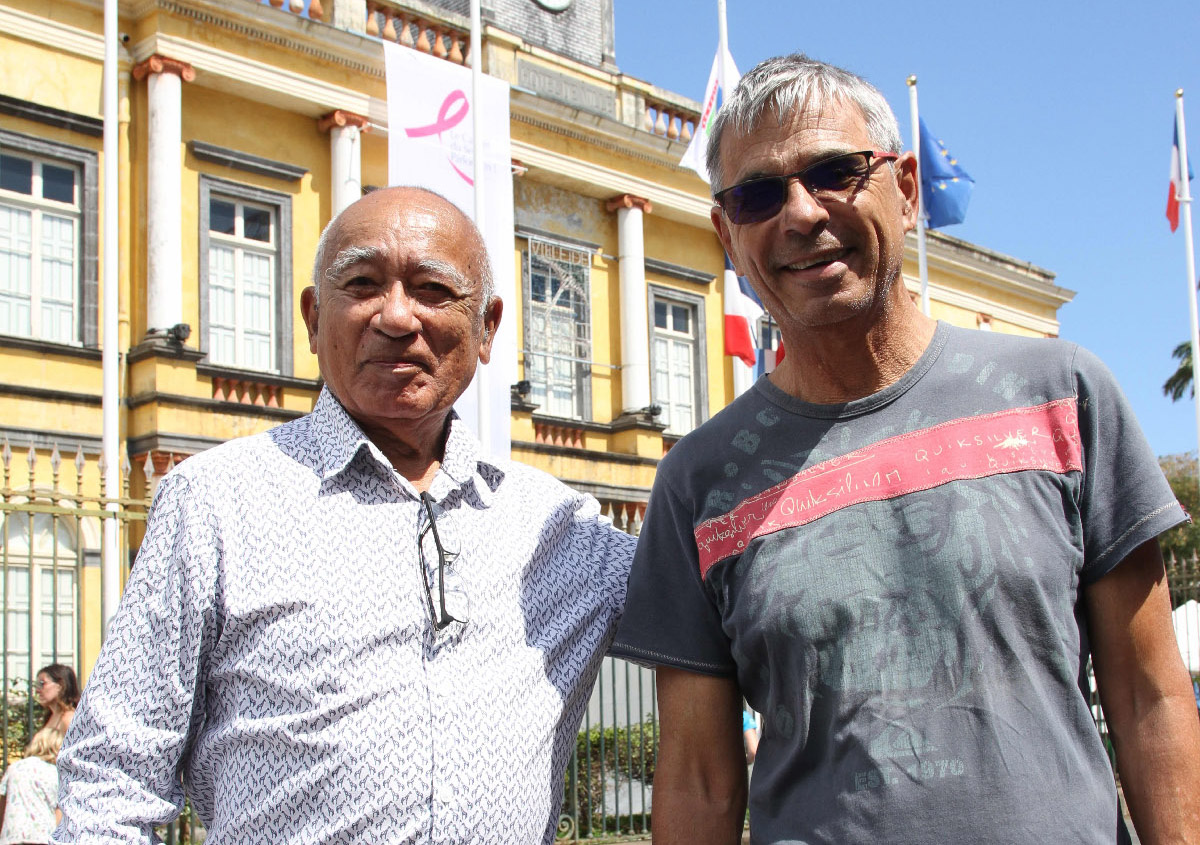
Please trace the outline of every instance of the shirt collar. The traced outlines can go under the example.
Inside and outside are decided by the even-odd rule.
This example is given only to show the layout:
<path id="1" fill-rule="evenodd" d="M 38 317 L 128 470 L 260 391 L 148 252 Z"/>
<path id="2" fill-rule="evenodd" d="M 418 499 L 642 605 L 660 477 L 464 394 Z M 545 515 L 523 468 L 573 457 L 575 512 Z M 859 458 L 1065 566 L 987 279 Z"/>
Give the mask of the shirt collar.
<path id="1" fill-rule="evenodd" d="M 320 458 L 320 472 L 323 482 L 328 482 L 343 472 L 364 449 L 372 462 L 400 481 L 403 488 L 416 498 L 415 489 L 408 480 L 398 475 L 384 454 L 365 434 L 358 424 L 326 386 L 322 390 L 312 412 L 313 425 Z M 437 502 L 461 487 L 466 496 L 472 487 L 481 507 L 488 507 L 504 475 L 503 470 L 495 460 L 482 454 L 482 446 L 455 411 L 451 410 L 443 460 L 428 492 Z"/>

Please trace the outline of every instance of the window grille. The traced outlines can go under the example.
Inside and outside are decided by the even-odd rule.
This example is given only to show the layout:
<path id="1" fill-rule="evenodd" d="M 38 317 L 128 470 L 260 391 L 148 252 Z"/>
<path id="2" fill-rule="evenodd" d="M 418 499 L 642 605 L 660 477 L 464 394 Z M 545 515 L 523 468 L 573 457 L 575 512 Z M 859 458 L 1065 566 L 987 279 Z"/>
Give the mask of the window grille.
<path id="1" fill-rule="evenodd" d="M 590 387 L 591 365 L 590 276 L 591 256 L 588 252 L 561 244 L 530 238 L 525 265 L 525 332 L 524 375 L 532 385 L 530 399 L 544 414 L 573 419 L 585 419 L 591 416 Z"/>

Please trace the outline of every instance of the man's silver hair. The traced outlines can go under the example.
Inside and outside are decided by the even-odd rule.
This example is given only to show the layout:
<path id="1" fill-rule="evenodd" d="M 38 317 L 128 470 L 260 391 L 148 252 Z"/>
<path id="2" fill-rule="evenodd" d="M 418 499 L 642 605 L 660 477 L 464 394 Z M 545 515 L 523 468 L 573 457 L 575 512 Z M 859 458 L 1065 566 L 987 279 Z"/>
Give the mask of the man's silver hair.
<path id="1" fill-rule="evenodd" d="M 340 217 L 340 213 L 326 225 L 318 241 L 311 278 L 314 289 L 314 303 L 318 310 L 320 306 L 321 280 L 332 281 L 347 267 L 355 263 L 373 258 L 376 252 L 373 248 L 353 246 L 342 249 L 335 255 L 329 255 L 333 245 L 332 234 Z M 480 310 L 481 317 L 485 312 L 488 305 L 495 297 L 494 278 L 489 256 L 484 239 L 472 220 L 442 195 L 426 188 L 412 188 L 443 200 L 450 204 L 467 224 L 476 243 L 481 261 L 478 267 L 478 280 L 482 292 Z M 450 265 L 442 262 L 434 262 L 444 271 L 461 279 L 462 274 Z"/>
<path id="2" fill-rule="evenodd" d="M 706 161 L 713 195 L 722 190 L 721 143 L 725 132 L 731 128 L 736 135 L 746 135 L 756 130 L 770 113 L 782 125 L 794 115 L 804 111 L 817 111 L 833 102 L 854 104 L 863 116 L 870 141 L 878 151 L 901 153 L 903 148 L 896 117 L 883 95 L 863 78 L 841 68 L 797 54 L 764 60 L 743 77 L 719 111 L 711 127 L 706 154 Z"/>

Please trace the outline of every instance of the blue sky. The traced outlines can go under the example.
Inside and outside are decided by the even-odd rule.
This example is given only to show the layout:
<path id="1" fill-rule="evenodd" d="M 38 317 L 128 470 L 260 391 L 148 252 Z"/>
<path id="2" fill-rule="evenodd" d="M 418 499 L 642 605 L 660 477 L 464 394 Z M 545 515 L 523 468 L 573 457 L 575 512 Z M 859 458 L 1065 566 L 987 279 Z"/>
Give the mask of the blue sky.
<path id="1" fill-rule="evenodd" d="M 1198 440 L 1193 403 L 1171 403 L 1160 387 L 1176 366 L 1169 352 L 1189 334 L 1183 229 L 1172 235 L 1164 215 L 1176 88 L 1185 88 L 1192 170 L 1200 172 L 1200 54 L 1194 39 L 1200 28 L 1200 2 L 1179 0 L 1134 5 L 1109 1 L 1049 3 L 1014 0 L 1003 3 L 805 3 L 794 0 L 728 0 L 729 47 L 742 73 L 769 56 L 800 50 L 860 73 L 882 90 L 896 112 L 904 139 L 910 138 L 906 76 L 918 75 L 921 115 L 977 182 L 965 222 L 942 231 L 1055 271 L 1058 284 L 1077 292 L 1074 301 L 1060 310 L 1061 336 L 1092 349 L 1111 367 L 1128 395 L 1157 454 L 1196 450 Z M 615 0 L 617 63 L 623 72 L 699 100 L 717 44 L 716 0 Z"/>

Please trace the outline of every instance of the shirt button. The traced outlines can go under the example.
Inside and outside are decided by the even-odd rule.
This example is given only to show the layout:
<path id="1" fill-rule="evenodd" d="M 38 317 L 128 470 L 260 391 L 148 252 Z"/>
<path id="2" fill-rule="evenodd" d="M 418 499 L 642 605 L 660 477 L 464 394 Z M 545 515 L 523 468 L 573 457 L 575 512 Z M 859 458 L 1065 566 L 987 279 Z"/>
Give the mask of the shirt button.
<path id="1" fill-rule="evenodd" d="M 446 783 L 438 783 L 435 787 L 435 796 L 438 801 L 445 804 L 449 804 L 453 798 L 453 791 L 450 785 Z"/>

